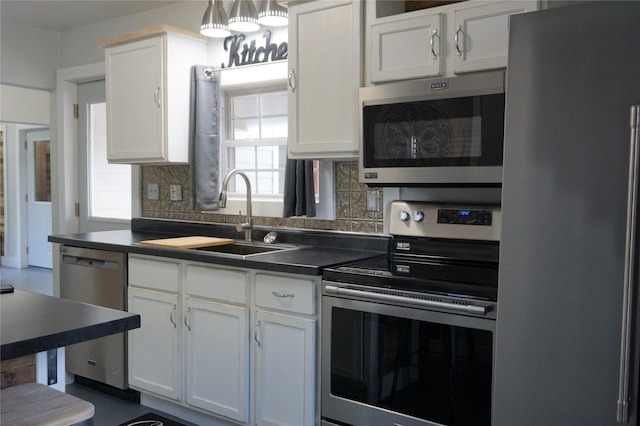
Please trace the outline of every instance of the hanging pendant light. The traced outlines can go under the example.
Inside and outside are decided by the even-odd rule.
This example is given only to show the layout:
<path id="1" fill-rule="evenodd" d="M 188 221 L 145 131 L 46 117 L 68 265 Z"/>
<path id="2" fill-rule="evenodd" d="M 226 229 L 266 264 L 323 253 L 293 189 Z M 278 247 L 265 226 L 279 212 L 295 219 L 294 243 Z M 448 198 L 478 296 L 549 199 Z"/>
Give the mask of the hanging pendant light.
<path id="1" fill-rule="evenodd" d="M 215 37 L 220 38 L 227 37 L 231 34 L 229 30 L 228 19 L 225 11 L 222 5 L 222 0 L 216 0 L 214 5 L 214 0 L 209 0 L 209 3 L 203 17 L 200 29 L 200 34 L 210 37 Z"/>
<path id="2" fill-rule="evenodd" d="M 288 12 L 286 8 L 278 3 L 277 0 L 262 0 L 261 6 L 258 15 L 258 22 L 260 25 L 276 27 L 280 26 L 284 26 L 288 24 Z"/>
<path id="3" fill-rule="evenodd" d="M 234 4 L 233 4 L 229 18 L 229 29 L 233 31 L 242 32 L 252 32 L 256 31 L 260 28 L 257 17 L 257 12 L 252 0 L 235 0 Z"/>

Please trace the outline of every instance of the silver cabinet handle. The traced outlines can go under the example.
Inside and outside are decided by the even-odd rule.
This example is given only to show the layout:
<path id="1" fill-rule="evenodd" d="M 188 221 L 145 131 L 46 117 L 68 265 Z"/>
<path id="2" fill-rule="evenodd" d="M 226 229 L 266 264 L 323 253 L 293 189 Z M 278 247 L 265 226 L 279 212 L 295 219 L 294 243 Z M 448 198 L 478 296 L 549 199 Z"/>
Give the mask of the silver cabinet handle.
<path id="1" fill-rule="evenodd" d="M 261 331 L 261 321 L 257 321 L 254 331 L 254 339 L 259 347 L 261 346 L 261 338 L 259 335 Z"/>
<path id="2" fill-rule="evenodd" d="M 175 321 L 175 314 L 177 307 L 174 303 L 172 310 L 170 314 L 170 321 L 173 325 L 175 329 L 177 326 L 176 322 Z"/>
<path id="3" fill-rule="evenodd" d="M 430 43 L 433 60 L 437 60 L 438 55 L 437 54 L 435 51 L 435 38 L 438 37 L 438 30 L 434 29 L 431 36 Z"/>
<path id="4" fill-rule="evenodd" d="M 293 92 L 295 92 L 297 87 L 297 83 L 295 69 L 296 68 L 292 68 L 289 73 L 288 78 L 288 82 Z"/>
<path id="5" fill-rule="evenodd" d="M 191 327 L 189 323 L 189 316 L 191 311 L 191 307 L 189 307 L 188 306 L 187 311 L 184 317 L 184 323 L 189 332 L 190 330 L 191 332 Z"/>
<path id="6" fill-rule="evenodd" d="M 634 316 L 633 307 L 636 289 L 633 281 L 636 274 L 635 268 L 637 255 L 636 239 L 638 222 L 638 214 L 637 209 L 640 174 L 640 138 L 639 134 L 640 118 L 640 105 L 632 105 L 630 123 L 631 131 L 628 190 L 624 274 L 623 312 L 621 328 L 620 366 L 617 408 L 617 421 L 626 424 L 629 420 L 629 386 L 631 371 L 631 363 L 632 329 L 631 322 Z"/>
<path id="7" fill-rule="evenodd" d="M 159 98 L 160 92 L 160 87 L 157 87 L 155 91 L 154 92 L 154 102 L 156 103 L 157 107 L 160 107 L 160 96 Z"/>
<path id="8" fill-rule="evenodd" d="M 284 293 L 280 292 L 272 291 L 272 293 L 275 297 L 280 298 L 294 298 L 295 296 L 294 294 L 288 293 Z"/>
<path id="9" fill-rule="evenodd" d="M 458 56 L 462 56 L 463 51 L 461 50 L 459 42 L 460 41 L 459 36 L 463 29 L 462 25 L 458 25 L 457 29 L 456 30 L 455 36 L 454 38 L 456 51 Z"/>

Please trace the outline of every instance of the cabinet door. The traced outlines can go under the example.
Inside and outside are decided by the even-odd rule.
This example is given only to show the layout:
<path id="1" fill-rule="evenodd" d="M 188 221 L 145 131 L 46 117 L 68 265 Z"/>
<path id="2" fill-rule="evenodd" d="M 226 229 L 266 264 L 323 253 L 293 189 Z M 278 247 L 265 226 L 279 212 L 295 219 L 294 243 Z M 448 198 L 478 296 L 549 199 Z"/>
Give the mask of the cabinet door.
<path id="1" fill-rule="evenodd" d="M 289 8 L 289 117 L 289 129 L 288 142 L 289 158 L 353 158 L 357 156 L 358 145 L 357 114 L 358 91 L 361 81 L 361 1 L 334 0 L 292 4 Z"/>
<path id="2" fill-rule="evenodd" d="M 194 299 L 187 299 L 184 322 L 186 329 L 186 399 L 188 404 L 210 411 L 244 423 L 248 420 L 249 343 L 248 330 L 248 308 Z"/>
<path id="3" fill-rule="evenodd" d="M 179 311 L 178 296 L 174 294 L 129 287 L 128 292 L 128 311 L 141 315 L 141 328 L 128 332 L 129 385 L 137 389 L 147 391 L 179 401 L 180 391 L 179 383 L 180 373 L 180 349 L 178 337 L 178 329 Z"/>
<path id="4" fill-rule="evenodd" d="M 257 346 L 256 391 L 256 424 L 261 425 L 271 425 L 310 426 L 315 424 L 316 390 L 316 320 L 278 314 L 258 310 L 255 334 L 255 339 Z"/>
<path id="5" fill-rule="evenodd" d="M 151 38 L 112 47 L 106 49 L 107 135 L 107 157 L 110 162 L 129 162 L 126 160 L 143 160 L 148 161 L 165 159 L 164 126 L 164 109 L 165 87 L 163 83 L 164 77 L 164 59 L 163 36 Z"/>
<path id="6" fill-rule="evenodd" d="M 436 76 L 441 74 L 441 14 L 435 14 L 373 25 L 371 29 L 372 44 L 371 49 L 371 69 L 372 83 L 403 79 Z"/>
<path id="7" fill-rule="evenodd" d="M 523 0 L 525 1 L 504 1 L 484 6 L 455 11 L 454 45 L 455 55 L 455 72 L 458 73 L 507 67 L 509 23 L 509 15 L 537 10 L 538 1 Z"/>

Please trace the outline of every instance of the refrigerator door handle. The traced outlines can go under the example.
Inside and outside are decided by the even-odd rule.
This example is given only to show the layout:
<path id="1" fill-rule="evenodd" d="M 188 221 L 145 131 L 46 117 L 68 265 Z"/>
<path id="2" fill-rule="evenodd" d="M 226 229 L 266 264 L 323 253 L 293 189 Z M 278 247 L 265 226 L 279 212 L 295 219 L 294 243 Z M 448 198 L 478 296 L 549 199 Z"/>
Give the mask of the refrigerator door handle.
<path id="1" fill-rule="evenodd" d="M 637 236 L 638 214 L 637 210 L 640 167 L 640 138 L 639 134 L 640 116 L 640 105 L 632 105 L 631 110 L 631 131 L 627 217 L 624 278 L 623 311 L 621 333 L 619 390 L 617 405 L 617 421 L 626 424 L 629 420 L 629 390 L 631 375 L 631 340 L 634 297 L 635 287 L 633 281 L 636 275 L 635 271 L 637 252 Z"/>

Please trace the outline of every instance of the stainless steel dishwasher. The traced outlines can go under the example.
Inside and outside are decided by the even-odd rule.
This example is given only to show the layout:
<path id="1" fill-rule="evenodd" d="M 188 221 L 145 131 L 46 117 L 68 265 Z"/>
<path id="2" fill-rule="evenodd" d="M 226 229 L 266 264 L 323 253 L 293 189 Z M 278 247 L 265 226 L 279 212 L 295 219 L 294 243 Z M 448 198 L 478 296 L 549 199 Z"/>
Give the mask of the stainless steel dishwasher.
<path id="1" fill-rule="evenodd" d="M 124 253 L 73 247 L 62 245 L 60 249 L 60 293 L 63 298 L 126 311 L 126 284 L 127 270 L 126 257 Z M 66 371 L 70 373 L 121 389 L 128 389 L 127 368 L 126 333 L 120 333 L 66 347 Z"/>

